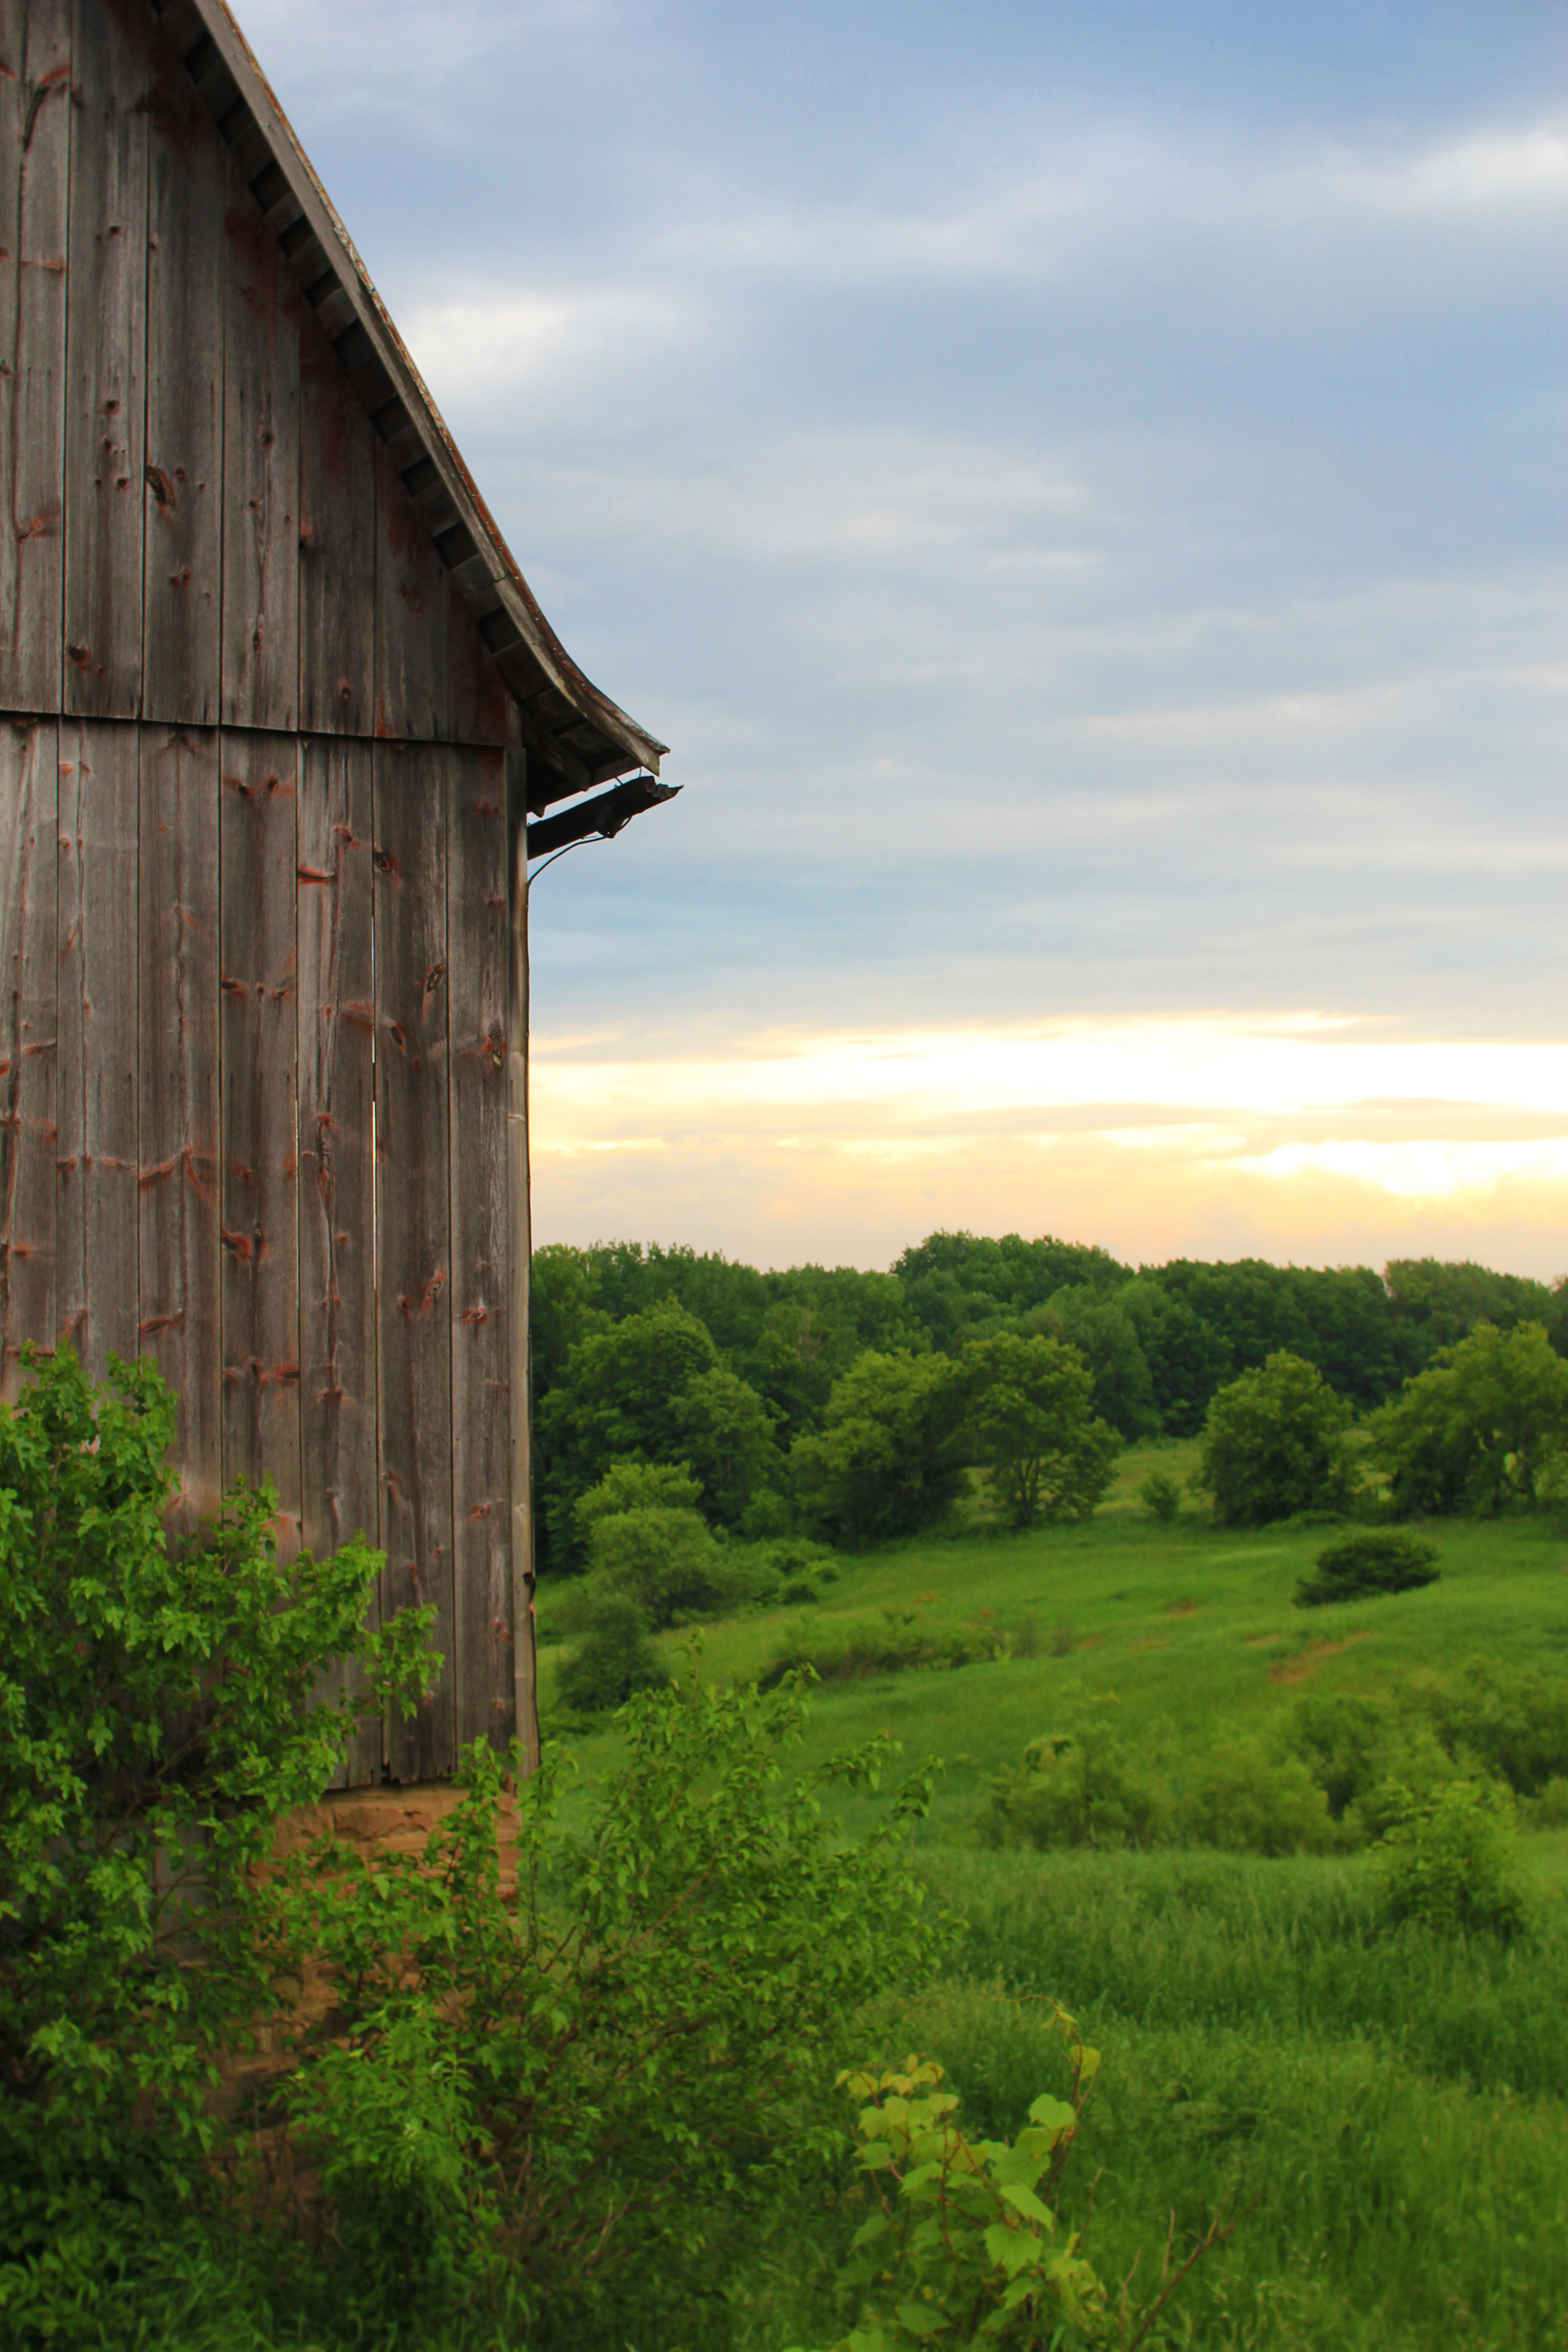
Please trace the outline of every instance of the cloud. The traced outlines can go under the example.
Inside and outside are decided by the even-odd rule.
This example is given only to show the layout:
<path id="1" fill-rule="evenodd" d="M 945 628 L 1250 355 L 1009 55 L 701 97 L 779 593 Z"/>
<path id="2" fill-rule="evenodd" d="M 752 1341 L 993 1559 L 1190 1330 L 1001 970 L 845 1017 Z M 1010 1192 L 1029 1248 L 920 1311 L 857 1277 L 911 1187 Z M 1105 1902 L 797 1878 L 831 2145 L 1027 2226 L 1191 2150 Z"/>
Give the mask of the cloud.
<path id="1" fill-rule="evenodd" d="M 1451 215 L 1544 206 L 1560 212 L 1568 199 L 1568 129 L 1555 121 L 1511 131 L 1483 130 L 1385 163 L 1350 156 L 1317 174 L 1316 185 L 1339 194 L 1352 205 L 1396 215 Z"/>
<path id="2" fill-rule="evenodd" d="M 415 303 L 405 310 L 401 322 L 405 341 L 441 406 L 454 416 L 475 414 L 542 385 L 558 393 L 611 369 L 644 365 L 664 347 L 689 339 L 695 328 L 691 306 L 676 291 L 607 285 L 581 291 L 488 285 Z"/>
<path id="3" fill-rule="evenodd" d="M 1102 1021 L 1041 1029 L 713 1038 L 705 1053 L 625 1032 L 536 1043 L 531 1083 L 539 1237 L 584 1241 L 612 1233 L 702 1240 L 768 1264 L 850 1253 L 861 1263 L 889 1262 L 902 1245 L 942 1223 L 987 1231 L 1050 1231 L 1101 1242 L 1130 1260 L 1246 1252 L 1373 1261 L 1401 1254 L 1477 1255 L 1549 1276 L 1560 1272 L 1568 1196 L 1568 1046 L 1367 1036 L 1363 1025 L 1303 1012 L 1272 1018 Z"/>
<path id="4" fill-rule="evenodd" d="M 590 524 L 638 533 L 654 542 L 723 549 L 752 562 L 805 558 L 877 567 L 914 555 L 988 562 L 1012 556 L 1075 569 L 1098 558 L 1077 544 L 1039 546 L 1039 534 L 1079 517 L 1090 496 L 1087 485 L 1063 468 L 981 445 L 881 430 L 759 440 L 718 462 L 664 472 L 574 470 L 556 478 L 555 495 Z"/>
<path id="5" fill-rule="evenodd" d="M 1408 1200 L 1435 1201 L 1488 1190 L 1509 1179 L 1521 1179 L 1546 1185 L 1568 1187 L 1568 1133 L 1551 1139 L 1466 1143 L 1426 1139 L 1393 1143 L 1339 1138 L 1318 1143 L 1289 1143 L 1258 1157 L 1237 1157 L 1227 1164 L 1236 1171 L 1280 1180 L 1313 1171 L 1351 1178 Z"/>

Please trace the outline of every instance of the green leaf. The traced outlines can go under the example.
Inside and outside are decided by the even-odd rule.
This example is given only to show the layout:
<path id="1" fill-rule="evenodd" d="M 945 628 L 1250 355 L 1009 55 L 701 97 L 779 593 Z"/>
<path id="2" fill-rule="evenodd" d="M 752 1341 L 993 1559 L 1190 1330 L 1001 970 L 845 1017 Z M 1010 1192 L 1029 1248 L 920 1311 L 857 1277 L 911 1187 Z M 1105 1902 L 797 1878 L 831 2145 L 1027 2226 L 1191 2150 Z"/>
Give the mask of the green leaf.
<path id="1" fill-rule="evenodd" d="M 908 2335 L 922 2339 L 942 2333 L 947 2324 L 945 2315 L 931 2305 L 905 2302 L 895 2306 L 896 2315 Z"/>
<path id="2" fill-rule="evenodd" d="M 1070 2105 L 1047 2095 L 1042 2095 L 1032 2102 L 1027 2112 L 1030 2121 L 1058 2135 L 1076 2128 L 1077 2116 Z"/>
<path id="3" fill-rule="evenodd" d="M 1030 2186 L 1021 2180 L 1000 2183 L 999 2192 L 1005 2202 L 1020 2213 L 1043 2225 L 1053 2225 L 1054 2216 Z"/>
<path id="4" fill-rule="evenodd" d="M 985 2229 L 984 2241 L 989 2258 L 1011 2278 L 1026 2266 L 1036 2263 L 1042 2251 L 1037 2240 L 1029 2232 L 998 2222 Z"/>

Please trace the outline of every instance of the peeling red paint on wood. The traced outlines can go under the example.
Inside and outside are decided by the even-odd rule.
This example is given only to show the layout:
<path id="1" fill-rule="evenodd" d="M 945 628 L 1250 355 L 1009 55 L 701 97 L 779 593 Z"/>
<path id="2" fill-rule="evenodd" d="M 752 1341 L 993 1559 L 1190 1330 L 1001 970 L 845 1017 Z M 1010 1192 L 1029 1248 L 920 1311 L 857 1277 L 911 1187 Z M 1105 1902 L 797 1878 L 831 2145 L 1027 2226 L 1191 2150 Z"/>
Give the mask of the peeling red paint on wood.
<path id="1" fill-rule="evenodd" d="M 219 756 L 216 730 L 142 728 L 141 734 L 140 1105 L 140 1335 L 181 1400 L 174 1459 L 181 1489 L 168 1523 L 172 1540 L 187 1539 L 214 1513 L 222 1494 L 218 1181 L 219 1139 Z"/>
<path id="2" fill-rule="evenodd" d="M 27 724 L 0 723 L 0 1045 L 5 1051 L 0 1119 L 0 1394 L 14 1398 L 21 1380 L 20 1349 L 25 1340 L 53 1335 L 56 1320 L 55 1196 L 57 1182 L 57 958 L 58 723 L 50 719 Z"/>
<path id="3" fill-rule="evenodd" d="M 300 1376 L 302 1389 L 314 1402 L 302 1419 L 302 1540 L 318 1555 L 335 1549 L 356 1532 L 379 1542 L 374 1172 L 371 1144 L 374 1090 L 373 972 L 372 760 L 366 744 L 318 738 L 303 749 L 300 782 L 296 878 L 299 965 Z M 355 1784 L 379 1778 L 383 1761 L 382 1726 L 374 1717 L 358 1727 L 343 1777 Z"/>
<path id="4" fill-rule="evenodd" d="M 147 25 L 150 47 L 146 416 L 142 713 L 148 719 L 211 726 L 219 717 L 221 656 L 223 418 L 223 220 L 227 178 L 223 142 L 162 27 Z"/>
<path id="5" fill-rule="evenodd" d="M 19 68 L 0 98 L 0 236 L 7 256 L 0 275 L 0 477 L 7 493 L 0 522 L 0 697 L 13 710 L 57 712 L 61 696 L 66 296 L 65 255 L 68 205 L 70 0 L 31 0 L 16 30 Z"/>
<path id="6" fill-rule="evenodd" d="M 430 813 L 443 806 L 453 755 L 446 750 L 411 745 L 374 751 L 376 1041 L 391 1040 L 399 1050 L 376 1054 L 376 1143 L 381 1262 L 379 1334 L 380 1453 L 384 1497 L 383 1540 L 387 1558 L 384 1614 L 432 1601 L 437 1612 L 432 1644 L 453 1659 L 452 1325 L 448 1313 L 435 1311 L 448 1288 L 450 1253 L 447 990 L 426 982 L 447 963 L 447 838 Z M 453 1769 L 458 1738 L 457 1672 L 450 1664 L 437 1691 L 410 1724 L 388 1724 L 386 1757 L 397 1778 L 437 1777 Z"/>
<path id="7" fill-rule="evenodd" d="M 77 0 L 72 25 L 71 83 L 75 121 L 71 139 L 65 424 L 65 708 L 83 715 L 133 717 L 142 704 L 148 169 L 149 45 L 118 12 L 97 0 Z"/>
<path id="8" fill-rule="evenodd" d="M 505 1393 L 495 1381 L 506 1370 L 508 1345 L 507 1039 L 510 942 L 506 913 L 508 847 L 506 768 L 503 751 L 468 751 L 453 756 L 447 803 L 450 1024 L 453 1315 L 453 1475 L 457 1521 L 456 1659 L 467 1724 L 482 1692 L 492 1736 L 506 1744 L 515 1723 L 515 1681 L 510 1641 L 511 1593 L 510 1432 Z"/>
<path id="9" fill-rule="evenodd" d="M 224 975 L 219 992 L 222 1007 L 222 1352 L 226 1394 L 223 1419 L 225 1479 L 272 1477 L 285 1513 L 298 1519 L 300 1502 L 300 1431 L 296 1386 L 279 1381 L 265 1368 L 299 1362 L 297 1148 L 297 805 L 293 767 L 281 761 L 277 736 L 226 730 L 223 736 L 220 853 Z"/>
<path id="10" fill-rule="evenodd" d="M 58 876 L 59 931 L 58 1137 L 61 1169 L 56 1203 L 60 1324 L 94 1377 L 103 1377 L 110 1351 L 128 1359 L 137 1353 L 139 1226 L 139 729 L 108 721 L 62 719 Z"/>
<path id="11" fill-rule="evenodd" d="M 223 507 L 222 716 L 230 726 L 291 730 L 298 724 L 300 641 L 300 294 L 250 192 L 229 157 L 223 264 L 225 356 Z"/>

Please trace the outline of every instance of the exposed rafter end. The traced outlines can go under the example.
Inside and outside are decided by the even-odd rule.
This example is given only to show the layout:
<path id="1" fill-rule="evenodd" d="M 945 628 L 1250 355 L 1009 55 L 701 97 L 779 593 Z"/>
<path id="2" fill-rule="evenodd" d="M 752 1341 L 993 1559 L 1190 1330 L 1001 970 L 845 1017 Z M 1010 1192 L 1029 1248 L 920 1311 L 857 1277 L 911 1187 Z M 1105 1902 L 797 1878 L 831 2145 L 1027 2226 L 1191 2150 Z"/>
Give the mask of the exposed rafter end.
<path id="1" fill-rule="evenodd" d="M 555 815 L 527 825 L 527 854 L 530 860 L 562 849 L 595 835 L 610 839 L 634 817 L 675 798 L 681 787 L 666 785 L 650 774 L 637 775 Z"/>

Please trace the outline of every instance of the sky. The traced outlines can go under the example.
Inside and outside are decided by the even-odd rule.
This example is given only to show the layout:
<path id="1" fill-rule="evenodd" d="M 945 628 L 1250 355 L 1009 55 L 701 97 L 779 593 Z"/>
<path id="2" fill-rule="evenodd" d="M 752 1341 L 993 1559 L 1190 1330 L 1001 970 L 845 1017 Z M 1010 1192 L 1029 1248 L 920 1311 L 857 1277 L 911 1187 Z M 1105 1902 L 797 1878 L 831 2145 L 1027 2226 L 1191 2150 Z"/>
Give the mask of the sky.
<path id="1" fill-rule="evenodd" d="M 679 1241 L 763 1263 L 879 1264 L 938 1225 L 1097 1241 L 1133 1263 L 1183 1255 L 1346 1264 L 1433 1253 L 1553 1278 L 1568 1271 L 1568 15 L 1552 0 L 241 0 L 242 21 L 545 610 L 587 674 L 665 742 L 679 800 L 540 875 L 531 902 L 535 1239 Z"/>

